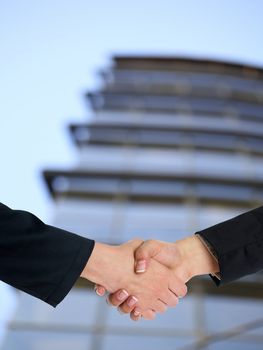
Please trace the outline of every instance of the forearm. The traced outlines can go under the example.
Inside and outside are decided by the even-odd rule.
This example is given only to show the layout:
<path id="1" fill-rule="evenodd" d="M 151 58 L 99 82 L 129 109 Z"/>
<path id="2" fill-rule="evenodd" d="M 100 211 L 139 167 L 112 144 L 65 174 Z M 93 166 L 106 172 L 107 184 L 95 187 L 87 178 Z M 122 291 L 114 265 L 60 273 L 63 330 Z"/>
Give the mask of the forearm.
<path id="1" fill-rule="evenodd" d="M 0 279 L 9 284 L 38 298 L 54 306 L 56 306 L 67 294 L 73 286 L 87 262 L 93 249 L 94 241 L 85 238 L 52 226 L 46 225 L 34 215 L 28 212 L 17 210 L 13 210 L 0 203 Z"/>

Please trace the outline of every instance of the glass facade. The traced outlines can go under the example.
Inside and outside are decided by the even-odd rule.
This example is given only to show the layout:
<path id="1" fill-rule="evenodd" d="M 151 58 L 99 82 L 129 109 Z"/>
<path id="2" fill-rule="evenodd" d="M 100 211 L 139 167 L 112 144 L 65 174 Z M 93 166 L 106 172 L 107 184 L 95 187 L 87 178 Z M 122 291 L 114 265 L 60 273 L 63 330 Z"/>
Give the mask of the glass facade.
<path id="1" fill-rule="evenodd" d="M 55 203 L 54 224 L 87 237 L 114 244 L 123 242 L 134 237 L 151 238 L 174 241 L 263 204 L 263 72 L 258 68 L 211 61 L 146 57 L 115 57 L 114 66 L 104 74 L 104 85 L 102 89 L 87 95 L 94 109 L 94 117 L 84 125 L 72 124 L 69 129 L 79 151 L 79 160 L 74 169 L 65 171 L 45 170 L 44 177 Z M 134 323 L 96 296 L 90 287 L 79 282 L 56 310 L 23 293 L 2 349 L 9 350 L 17 348 L 24 350 L 60 349 L 93 350 L 148 348 L 156 349 L 253 349 L 258 350 L 263 348 L 263 273 L 258 273 L 217 289 L 209 277 L 196 279 L 189 283 L 189 295 L 182 300 L 177 307 L 158 317 L 154 322 L 142 321 Z"/>

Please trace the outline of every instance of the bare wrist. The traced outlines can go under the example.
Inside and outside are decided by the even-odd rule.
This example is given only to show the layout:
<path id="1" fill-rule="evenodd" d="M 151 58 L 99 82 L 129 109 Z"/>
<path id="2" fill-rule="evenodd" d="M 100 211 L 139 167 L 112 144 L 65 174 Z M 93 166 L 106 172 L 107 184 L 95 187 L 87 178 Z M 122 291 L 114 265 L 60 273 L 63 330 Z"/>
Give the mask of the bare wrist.
<path id="1" fill-rule="evenodd" d="M 131 278 L 134 274 L 134 248 L 138 245 L 135 241 L 118 246 L 114 246 L 100 243 L 95 243 L 93 251 L 81 275 L 81 277 L 85 278 L 99 285 L 104 286 L 107 291 L 114 292 L 120 288 L 126 288 L 132 283 Z"/>
<path id="2" fill-rule="evenodd" d="M 82 272 L 80 277 L 84 278 L 94 283 L 107 287 L 107 282 L 105 277 L 108 277 L 106 272 L 109 267 L 110 261 L 112 261 L 114 256 L 114 251 L 116 247 L 96 242 L 92 253 L 83 271 Z"/>
<path id="3" fill-rule="evenodd" d="M 186 280 L 188 280 L 195 276 L 199 275 L 212 274 L 217 273 L 219 270 L 218 262 L 215 259 L 211 253 L 200 239 L 195 235 L 186 238 L 177 242 L 183 262 Z"/>

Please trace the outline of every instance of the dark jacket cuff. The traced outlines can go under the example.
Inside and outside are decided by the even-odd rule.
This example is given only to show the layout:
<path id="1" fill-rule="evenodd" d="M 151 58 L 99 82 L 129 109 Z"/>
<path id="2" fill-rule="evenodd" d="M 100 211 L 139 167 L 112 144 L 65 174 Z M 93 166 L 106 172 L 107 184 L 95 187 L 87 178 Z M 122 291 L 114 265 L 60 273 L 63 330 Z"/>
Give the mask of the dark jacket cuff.
<path id="1" fill-rule="evenodd" d="M 217 285 L 227 283 L 233 281 L 250 274 L 255 273 L 263 269 L 263 207 L 260 207 L 227 221 L 201 231 L 197 232 L 214 250 L 218 260 L 220 271 L 221 281 L 213 277 L 213 279 Z"/>
<path id="2" fill-rule="evenodd" d="M 82 272 L 88 261 L 90 257 L 93 250 L 95 244 L 94 240 L 87 239 L 79 236 L 81 246 L 78 252 L 74 258 L 69 270 L 65 274 L 65 275 L 45 301 L 46 302 L 54 307 L 55 307 L 65 298 L 72 288 Z"/>

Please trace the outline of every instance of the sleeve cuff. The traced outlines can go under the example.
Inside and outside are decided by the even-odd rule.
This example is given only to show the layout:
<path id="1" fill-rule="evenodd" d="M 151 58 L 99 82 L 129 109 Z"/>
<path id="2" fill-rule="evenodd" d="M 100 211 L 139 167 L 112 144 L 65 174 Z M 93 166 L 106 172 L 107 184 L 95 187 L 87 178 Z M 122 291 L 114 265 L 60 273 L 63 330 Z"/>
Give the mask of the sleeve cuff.
<path id="1" fill-rule="evenodd" d="M 87 239 L 81 236 L 82 243 L 81 241 L 81 246 L 74 259 L 69 269 L 66 273 L 62 280 L 45 300 L 47 303 L 55 307 L 63 300 L 72 288 L 75 283 L 80 276 L 80 275 L 88 261 L 92 253 L 95 244 L 94 240 Z"/>
<path id="2" fill-rule="evenodd" d="M 217 255 L 214 249 L 213 248 L 206 239 L 201 236 L 200 234 L 196 233 L 196 235 L 206 248 L 217 263 L 218 263 L 218 260 Z M 215 281 L 217 285 L 219 285 L 221 278 L 221 276 L 220 271 L 213 274 L 210 274 L 210 277 Z"/>

